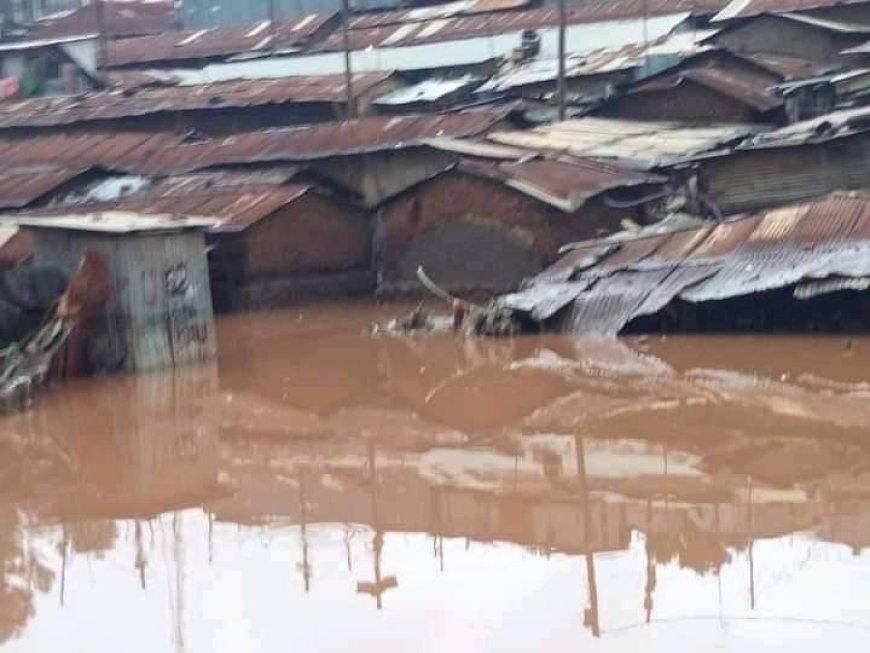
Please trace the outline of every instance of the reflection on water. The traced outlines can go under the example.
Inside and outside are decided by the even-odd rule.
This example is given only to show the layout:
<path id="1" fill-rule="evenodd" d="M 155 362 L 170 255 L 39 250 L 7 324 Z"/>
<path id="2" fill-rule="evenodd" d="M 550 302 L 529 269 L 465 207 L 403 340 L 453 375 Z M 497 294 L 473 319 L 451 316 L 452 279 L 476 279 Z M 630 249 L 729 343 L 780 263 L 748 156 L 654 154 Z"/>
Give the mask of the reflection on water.
<path id="1" fill-rule="evenodd" d="M 502 340 L 368 338 L 365 326 L 390 310 L 357 305 L 232 318 L 219 325 L 221 357 L 216 365 L 168 374 L 85 381 L 47 395 L 34 411 L 0 421 L 0 638 L 11 651 L 555 650 L 687 650 L 769 650 L 771 642 L 793 651 L 816 651 L 820 640 L 841 650 L 864 650 L 870 641 L 870 340 L 712 337 L 606 342 L 550 337 Z"/>

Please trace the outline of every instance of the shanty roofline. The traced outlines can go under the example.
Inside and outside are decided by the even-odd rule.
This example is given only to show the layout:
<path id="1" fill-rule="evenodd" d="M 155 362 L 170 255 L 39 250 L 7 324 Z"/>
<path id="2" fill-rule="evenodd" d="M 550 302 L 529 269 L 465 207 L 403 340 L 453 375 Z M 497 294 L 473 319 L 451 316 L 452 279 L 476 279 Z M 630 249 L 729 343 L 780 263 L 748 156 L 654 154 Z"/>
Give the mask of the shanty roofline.
<path id="1" fill-rule="evenodd" d="M 870 54 L 870 39 L 868 41 L 862 44 L 855 47 L 844 50 L 841 54 Z"/>
<path id="2" fill-rule="evenodd" d="M 174 11 L 172 2 L 154 2 L 126 1 L 124 2 L 103 2 L 103 22 L 106 35 L 113 37 L 132 36 L 161 33 L 173 29 Z M 91 34 L 99 32 L 100 28 L 94 1 L 73 11 L 60 13 L 57 18 L 45 21 L 44 25 L 37 30 L 36 37 L 42 39 L 84 34 Z"/>
<path id="3" fill-rule="evenodd" d="M 712 20 L 719 21 L 737 18 L 744 18 L 758 15 L 764 13 L 775 13 L 792 12 L 851 4 L 865 4 L 869 0 L 731 0 Z"/>
<path id="4" fill-rule="evenodd" d="M 403 9 L 363 11 L 351 17 L 349 24 L 349 29 L 358 29 L 405 23 L 411 23 L 446 18 L 463 15 L 473 15 L 493 12 L 514 10 L 525 8 L 532 4 L 533 0 L 458 0 L 453 2 Z"/>
<path id="5" fill-rule="evenodd" d="M 745 141 L 734 149 L 748 150 L 799 146 L 830 141 L 870 131 L 870 105 L 859 108 L 837 111 L 809 120 L 800 122 L 775 130 L 764 133 L 760 133 Z"/>
<path id="6" fill-rule="evenodd" d="M 118 40 L 109 44 L 107 58 L 110 66 L 224 57 L 235 55 L 263 53 L 274 50 L 283 51 L 294 51 L 305 45 L 335 17 L 335 13 L 311 14 L 310 15 L 278 23 L 273 27 L 269 20 L 259 23 L 190 31 L 169 31 L 154 35 Z"/>
<path id="7" fill-rule="evenodd" d="M 120 211 L 108 211 L 104 212 L 37 217 L 14 216 L 0 218 L 0 224 L 15 225 L 32 229 L 40 229 L 95 232 L 111 235 L 122 235 L 159 232 L 175 232 L 187 230 L 206 230 L 215 226 L 217 221 L 209 219 L 185 217 L 174 215 L 146 215 L 139 213 Z"/>
<path id="8" fill-rule="evenodd" d="M 95 33 L 76 36 L 48 39 L 41 39 L 21 41 L 17 41 L 6 43 L 0 43 L 0 52 L 13 52 L 30 50 L 69 44 L 92 40 L 96 39 L 99 36 Z"/>
<path id="9" fill-rule="evenodd" d="M 458 92 L 470 91 L 481 83 L 484 79 L 470 75 L 465 75 L 457 78 L 443 79 L 429 78 L 411 86 L 401 88 L 379 97 L 373 103 L 377 105 L 388 106 L 401 106 L 424 102 L 436 102 Z"/>
<path id="10" fill-rule="evenodd" d="M 22 208 L 30 204 L 54 190 L 84 174 L 89 170 L 91 166 L 77 166 L 62 168 L 46 166 L 33 166 L 0 170 L 0 209 L 13 209 Z"/>
<path id="11" fill-rule="evenodd" d="M 143 88 L 134 92 L 119 90 L 90 93 L 83 96 L 46 97 L 0 103 L 0 128 L 44 127 L 140 116 L 169 111 L 214 110 L 276 104 L 318 102 L 341 103 L 347 100 L 344 75 L 320 75 L 322 76 L 290 77 L 271 80 L 238 80 L 193 87 L 177 87 Z M 392 76 L 391 71 L 354 74 L 353 86 L 355 97 L 361 97 Z"/>
<path id="12" fill-rule="evenodd" d="M 373 117 L 334 123 L 327 123 L 241 134 L 200 143 L 183 144 L 166 148 L 145 162 L 144 167 L 155 174 L 168 171 L 182 172 L 205 169 L 216 165 L 312 161 L 333 157 L 354 155 L 396 150 L 424 145 L 427 139 L 435 137 L 466 137 L 483 135 L 507 118 L 508 111 L 474 110 L 459 113 L 435 115 L 416 115 L 389 117 Z"/>
<path id="13" fill-rule="evenodd" d="M 497 181 L 524 194 L 539 200 L 565 212 L 574 212 L 590 199 L 612 189 L 649 184 L 661 184 L 667 181 L 664 177 L 630 171 L 587 159 L 564 158 L 559 160 L 545 159 L 532 159 L 514 162 L 497 163 L 465 160 L 456 166 L 457 171 Z"/>
<path id="14" fill-rule="evenodd" d="M 509 110 L 476 110 L 452 114 L 362 118 L 358 120 L 238 134 L 229 137 L 187 144 L 179 135 L 166 133 L 112 132 L 37 135 L 27 138 L 0 139 L 0 161 L 14 162 L 16 166 L 33 165 L 65 166 L 96 165 L 115 171 L 167 174 L 191 171 L 220 164 L 308 161 L 337 156 L 344 156 L 426 145 L 427 139 L 445 137 L 459 138 L 481 136 L 505 120 Z"/>
<path id="15" fill-rule="evenodd" d="M 870 195 L 863 193 L 837 193 L 820 200 L 781 208 L 696 229 L 653 235 L 626 241 L 600 240 L 577 247 L 532 281 L 527 290 L 501 299 L 505 305 L 544 321 L 570 305 L 574 331 L 616 336 L 633 318 L 655 314 L 676 298 L 695 303 L 721 300 L 792 287 L 797 298 L 826 291 L 818 285 L 821 280 L 870 277 Z"/>
<path id="16" fill-rule="evenodd" d="M 387 25 L 404 24 L 498 12 L 523 8 L 531 4 L 531 0 L 461 0 L 457 2 L 409 9 L 362 13 L 353 17 L 348 25 L 353 30 L 380 27 Z M 727 6 L 727 0 L 647 0 L 593 0 L 567 8 L 573 20 L 586 20 L 590 22 L 613 20 L 688 11 L 698 14 L 712 14 Z"/>
<path id="17" fill-rule="evenodd" d="M 711 42 L 716 40 L 717 36 L 727 32 L 740 29 L 748 22 L 755 20 L 772 19 L 802 24 L 828 32 L 839 34 L 870 34 L 870 25 L 858 22 L 849 22 L 830 19 L 824 19 L 809 15 L 789 12 L 761 12 L 746 20 L 736 21 L 722 27 L 717 33 L 705 38 L 705 42 Z"/>
<path id="18" fill-rule="evenodd" d="M 167 178 L 141 191 L 100 202 L 84 202 L 29 211 L 27 217 L 42 220 L 60 217 L 71 212 L 140 214 L 150 216 L 183 216 L 211 219 L 208 229 L 221 232 L 241 231 L 269 216 L 313 190 L 312 186 L 281 181 L 287 174 L 279 174 L 275 179 L 268 173 L 241 174 L 217 172 Z"/>
<path id="19" fill-rule="evenodd" d="M 675 164 L 721 147 L 732 145 L 767 128 L 755 125 L 716 125 L 700 127 L 686 123 L 642 121 L 584 117 L 520 132 L 496 132 L 489 135 L 488 139 L 501 144 L 533 150 L 566 153 L 576 156 L 616 160 L 622 165 L 646 169 Z"/>
<path id="20" fill-rule="evenodd" d="M 631 89 L 629 96 L 649 91 L 669 91 L 688 81 L 705 87 L 760 111 L 768 111 L 783 105 L 783 99 L 772 92 L 767 83 L 756 75 L 746 74 L 736 70 L 722 68 L 703 67 L 699 68 L 691 68 L 668 75 L 657 76 L 654 80 L 639 84 Z"/>
<path id="21" fill-rule="evenodd" d="M 553 8 L 513 12 L 503 12 L 467 17 L 456 17 L 422 22 L 352 30 L 348 31 L 349 45 L 352 50 L 364 50 L 370 48 L 382 48 L 478 38 L 491 38 L 528 29 L 541 30 L 559 27 L 559 11 Z M 661 11 L 649 11 L 644 17 L 642 0 L 636 3 L 637 12 L 623 12 L 588 11 L 583 4 L 568 7 L 567 22 L 568 26 L 599 25 L 612 31 L 618 30 L 621 23 L 628 25 L 639 22 L 660 20 L 670 16 L 680 16 L 680 22 L 693 13 L 690 7 L 677 8 L 670 6 Z M 312 46 L 311 52 L 342 51 L 344 46 L 342 34 L 338 31 L 332 34 L 319 44 Z M 618 8 L 627 3 L 621 2 L 607 2 L 593 7 L 609 7 Z M 624 43 L 613 33 L 614 44 Z M 635 6 L 635 0 L 629 0 L 628 5 Z"/>

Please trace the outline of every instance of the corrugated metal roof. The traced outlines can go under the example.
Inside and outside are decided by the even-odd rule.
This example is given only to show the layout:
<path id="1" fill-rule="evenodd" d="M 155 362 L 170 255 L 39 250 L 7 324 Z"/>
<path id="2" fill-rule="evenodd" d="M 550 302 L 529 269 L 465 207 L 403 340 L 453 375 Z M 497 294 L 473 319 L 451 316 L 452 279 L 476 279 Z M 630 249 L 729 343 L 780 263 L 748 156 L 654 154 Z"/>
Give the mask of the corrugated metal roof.
<path id="1" fill-rule="evenodd" d="M 438 137 L 423 140 L 424 144 L 435 149 L 460 154 L 471 157 L 499 160 L 517 160 L 528 157 L 529 153 L 527 150 L 500 145 L 477 139 L 463 139 L 447 137 Z"/>
<path id="2" fill-rule="evenodd" d="M 249 107 L 263 105 L 314 102 L 342 103 L 347 98 L 344 75 L 320 75 L 322 76 L 290 77 L 271 80 L 238 80 L 193 87 L 176 87 L 144 88 L 134 92 L 115 90 L 88 94 L 78 97 L 48 97 L 17 101 L 0 102 L 0 128 L 54 126 L 148 115 L 161 112 Z M 357 97 L 367 94 L 393 76 L 390 72 L 354 74 L 353 90 Z"/>
<path id="3" fill-rule="evenodd" d="M 647 47 L 642 44 L 630 44 L 616 48 L 602 48 L 582 53 L 570 53 L 565 57 L 565 77 L 569 79 L 602 74 L 639 67 L 643 64 Z M 554 81 L 558 75 L 558 58 L 539 58 L 528 61 L 506 64 L 502 70 L 479 88 L 477 92 L 502 92 L 514 88 L 545 82 Z M 664 43 L 667 39 L 663 37 L 649 45 Z"/>
<path id="4" fill-rule="evenodd" d="M 564 158 L 559 160 L 535 159 L 506 163 L 495 163 L 469 160 L 461 162 L 456 168 L 460 171 L 496 180 L 518 191 L 535 198 L 566 212 L 574 212 L 589 199 L 614 188 L 635 186 L 645 184 L 663 183 L 665 179 L 657 176 L 630 171 L 590 160 Z"/>
<path id="5" fill-rule="evenodd" d="M 481 78 L 470 75 L 449 79 L 440 79 L 434 78 L 426 79 L 416 84 L 390 92 L 376 99 L 373 104 L 388 106 L 399 106 L 419 103 L 436 102 L 450 96 L 455 93 L 472 90 L 482 82 Z"/>
<path id="6" fill-rule="evenodd" d="M 776 16 L 832 32 L 846 34 L 866 34 L 870 33 L 870 25 L 862 23 L 848 22 L 821 18 L 809 15 L 796 13 L 783 13 Z"/>
<path id="7" fill-rule="evenodd" d="M 35 135 L 27 138 L 0 139 L 0 161 L 12 163 L 16 166 L 74 167 L 84 165 L 99 165 L 111 170 L 136 171 L 143 167 L 150 157 L 170 146 L 180 142 L 180 137 L 173 134 L 154 134 L 135 132 L 104 132 L 96 133 Z"/>
<path id="8" fill-rule="evenodd" d="M 228 164 L 307 161 L 339 156 L 369 153 L 424 145 L 426 140 L 435 137 L 462 137 L 482 135 L 505 119 L 506 112 L 481 110 L 439 115 L 411 115 L 391 117 L 370 117 L 356 120 L 240 134 L 199 143 L 183 144 L 166 147 L 147 162 L 145 168 L 156 174 L 169 171 L 181 172 Z"/>
<path id="9" fill-rule="evenodd" d="M 535 279 L 525 291 L 508 297 L 506 303 L 508 307 L 531 313 L 541 306 L 550 307 L 554 280 L 561 294 L 571 294 L 564 284 L 576 282 L 579 289 L 574 298 L 569 321 L 572 330 L 613 336 L 634 318 L 657 312 L 677 297 L 690 302 L 715 301 L 800 285 L 807 281 L 843 277 L 865 278 L 870 274 L 870 228 L 870 194 L 840 192 L 817 201 L 785 207 L 692 230 L 643 237 L 615 244 L 619 249 L 595 260 L 590 266 L 579 270 L 562 261 Z M 613 243 L 603 240 L 569 253 L 565 258 L 577 258 Z"/>
<path id="10" fill-rule="evenodd" d="M 850 136 L 870 130 L 870 105 L 853 109 L 837 111 L 809 120 L 796 123 L 779 129 L 757 134 L 752 138 L 739 145 L 737 149 L 757 149 L 798 146 L 802 145 L 829 141 Z"/>
<path id="11" fill-rule="evenodd" d="M 750 125 L 721 125 L 705 127 L 693 127 L 687 124 L 674 122 L 653 122 L 584 117 L 520 132 L 497 132 L 489 135 L 489 139 L 498 143 L 540 151 L 563 152 L 582 157 L 613 159 L 640 167 L 648 168 L 675 163 L 738 141 L 764 128 Z"/>
<path id="12" fill-rule="evenodd" d="M 520 43 L 523 27 L 518 25 L 505 31 L 456 33 L 445 32 L 446 40 L 417 42 L 413 39 L 384 42 L 363 38 L 355 46 L 352 42 L 352 69 L 356 71 L 391 69 L 407 71 L 424 70 L 480 64 L 510 55 Z M 205 83 L 217 80 L 244 78 L 272 78 L 295 74 L 340 73 L 344 70 L 344 56 L 338 46 L 323 51 L 289 57 L 274 57 L 241 62 L 215 63 L 196 71 L 178 69 L 173 71 L 189 83 Z M 637 19 L 569 25 L 566 31 L 567 50 L 573 52 L 582 52 L 604 47 L 614 47 L 658 38 L 671 32 L 689 16 L 688 12 L 651 17 L 646 20 Z M 558 31 L 556 25 L 537 29 L 541 40 L 541 58 L 557 57 Z"/>
<path id="13" fill-rule="evenodd" d="M 173 29 L 174 11 L 172 2 L 131 1 L 121 2 L 103 2 L 103 18 L 104 32 L 107 36 L 119 37 L 156 34 Z M 95 9 L 95 3 L 91 2 L 71 12 L 66 12 L 54 19 L 45 22 L 36 32 L 36 37 L 42 39 L 85 34 L 95 34 L 99 31 L 99 23 Z"/>
<path id="14" fill-rule="evenodd" d="M 365 12 L 352 17 L 349 23 L 349 29 L 361 29 L 389 25 L 420 22 L 430 20 L 441 19 L 463 15 L 469 15 L 525 8 L 532 4 L 533 0 L 460 0 L 455 2 L 395 10 Z"/>
<path id="15" fill-rule="evenodd" d="M 94 232 L 119 235 L 141 233 L 192 230 L 203 230 L 212 228 L 218 223 L 214 220 L 173 215 L 144 215 L 139 213 L 120 211 L 108 211 L 83 214 L 69 214 L 39 217 L 17 216 L 0 217 L 0 224 L 13 225 L 36 229 L 49 229 Z"/>
<path id="16" fill-rule="evenodd" d="M 76 36 L 47 39 L 39 39 L 20 41 L 16 41 L 5 43 L 0 43 L 0 52 L 12 52 L 32 50 L 93 40 L 97 38 L 97 34 L 89 34 Z"/>
<path id="17" fill-rule="evenodd" d="M 764 13 L 775 13 L 792 12 L 843 5 L 864 3 L 868 0 L 731 0 L 712 20 L 717 21 L 755 16 Z"/>
<path id="18" fill-rule="evenodd" d="M 89 169 L 88 165 L 68 168 L 40 167 L 0 169 L 0 209 L 14 209 L 23 208 L 49 193 L 60 186 L 69 182 L 85 173 Z"/>
<path id="19" fill-rule="evenodd" d="M 764 69 L 779 76 L 784 80 L 808 77 L 823 74 L 833 70 L 838 67 L 805 59 L 763 53 L 739 53 L 741 58 L 749 60 Z"/>
<path id="20" fill-rule="evenodd" d="M 490 36 L 530 29 L 556 28 L 559 24 L 559 12 L 555 7 L 523 11 L 497 12 L 474 16 L 459 16 L 419 22 L 355 29 L 348 31 L 350 49 L 359 50 L 370 48 L 403 46 Z M 567 7 L 566 25 L 599 24 L 643 20 L 644 16 L 650 21 L 663 16 L 678 15 L 687 16 L 696 11 L 691 0 L 622 0 L 615 1 L 585 3 Z M 318 51 L 339 51 L 343 49 L 343 38 L 341 32 L 335 32 L 311 50 Z"/>
<path id="21" fill-rule="evenodd" d="M 783 99 L 774 93 L 768 83 L 757 75 L 747 73 L 738 69 L 730 68 L 701 67 L 682 70 L 670 75 L 661 75 L 652 80 L 638 84 L 631 89 L 629 95 L 655 91 L 669 91 L 687 82 L 698 84 L 738 101 L 760 111 L 768 111 L 783 105 Z"/>
<path id="22" fill-rule="evenodd" d="M 113 66 L 214 58 L 243 54 L 261 53 L 273 50 L 285 51 L 303 47 L 336 16 L 334 12 L 310 15 L 278 23 L 273 30 L 269 21 L 253 24 L 189 31 L 168 31 L 155 35 L 124 39 L 113 42 L 108 46 L 108 65 Z"/>
<path id="23" fill-rule="evenodd" d="M 867 42 L 855 47 L 844 50 L 841 54 L 870 54 L 870 41 Z"/>

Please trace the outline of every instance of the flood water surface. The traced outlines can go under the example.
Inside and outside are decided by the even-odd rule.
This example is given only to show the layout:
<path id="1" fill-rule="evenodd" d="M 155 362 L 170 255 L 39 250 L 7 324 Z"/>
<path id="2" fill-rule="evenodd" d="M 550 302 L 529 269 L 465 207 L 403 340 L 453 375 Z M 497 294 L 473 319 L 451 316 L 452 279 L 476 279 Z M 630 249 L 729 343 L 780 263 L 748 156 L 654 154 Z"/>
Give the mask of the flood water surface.
<path id="1" fill-rule="evenodd" d="M 210 366 L 161 374 L 80 381 L 42 395 L 33 411 L 0 420 L 0 639 L 4 651 L 126 652 L 363 651 L 627 651 L 867 651 L 870 642 L 870 339 L 766 337 L 697 337 L 612 341 L 541 337 L 501 340 L 369 337 L 368 325 L 397 311 L 354 303 L 227 318 L 219 323 L 219 360 Z"/>

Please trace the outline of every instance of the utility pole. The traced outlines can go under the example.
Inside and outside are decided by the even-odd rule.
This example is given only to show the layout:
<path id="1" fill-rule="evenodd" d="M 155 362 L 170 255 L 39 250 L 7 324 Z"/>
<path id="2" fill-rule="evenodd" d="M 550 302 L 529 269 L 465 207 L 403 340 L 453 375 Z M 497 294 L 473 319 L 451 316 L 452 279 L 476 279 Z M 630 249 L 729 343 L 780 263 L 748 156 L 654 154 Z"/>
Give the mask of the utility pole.
<path id="1" fill-rule="evenodd" d="M 558 67 L 557 90 L 558 114 L 558 119 L 563 122 L 566 118 L 566 99 L 567 95 L 566 88 L 565 70 L 566 44 L 566 24 L 567 20 L 566 13 L 566 0 L 559 0 L 559 21 L 558 44 Z"/>
<path id="2" fill-rule="evenodd" d="M 102 77 L 107 64 L 107 40 L 105 14 L 105 9 L 103 0 L 94 0 L 94 7 L 97 29 L 97 58 L 96 65 L 97 73 Z"/>
<path id="3" fill-rule="evenodd" d="M 348 28 L 350 13 L 349 0 L 342 0 L 342 39 L 345 62 L 345 82 L 346 90 L 347 118 L 352 119 L 356 117 L 356 109 L 353 88 L 353 78 L 351 66 L 351 59 Z"/>
<path id="4" fill-rule="evenodd" d="M 274 53 L 277 47 L 278 31 L 277 21 L 276 0 L 268 0 L 268 10 L 269 32 L 270 38 L 269 49 Z"/>

